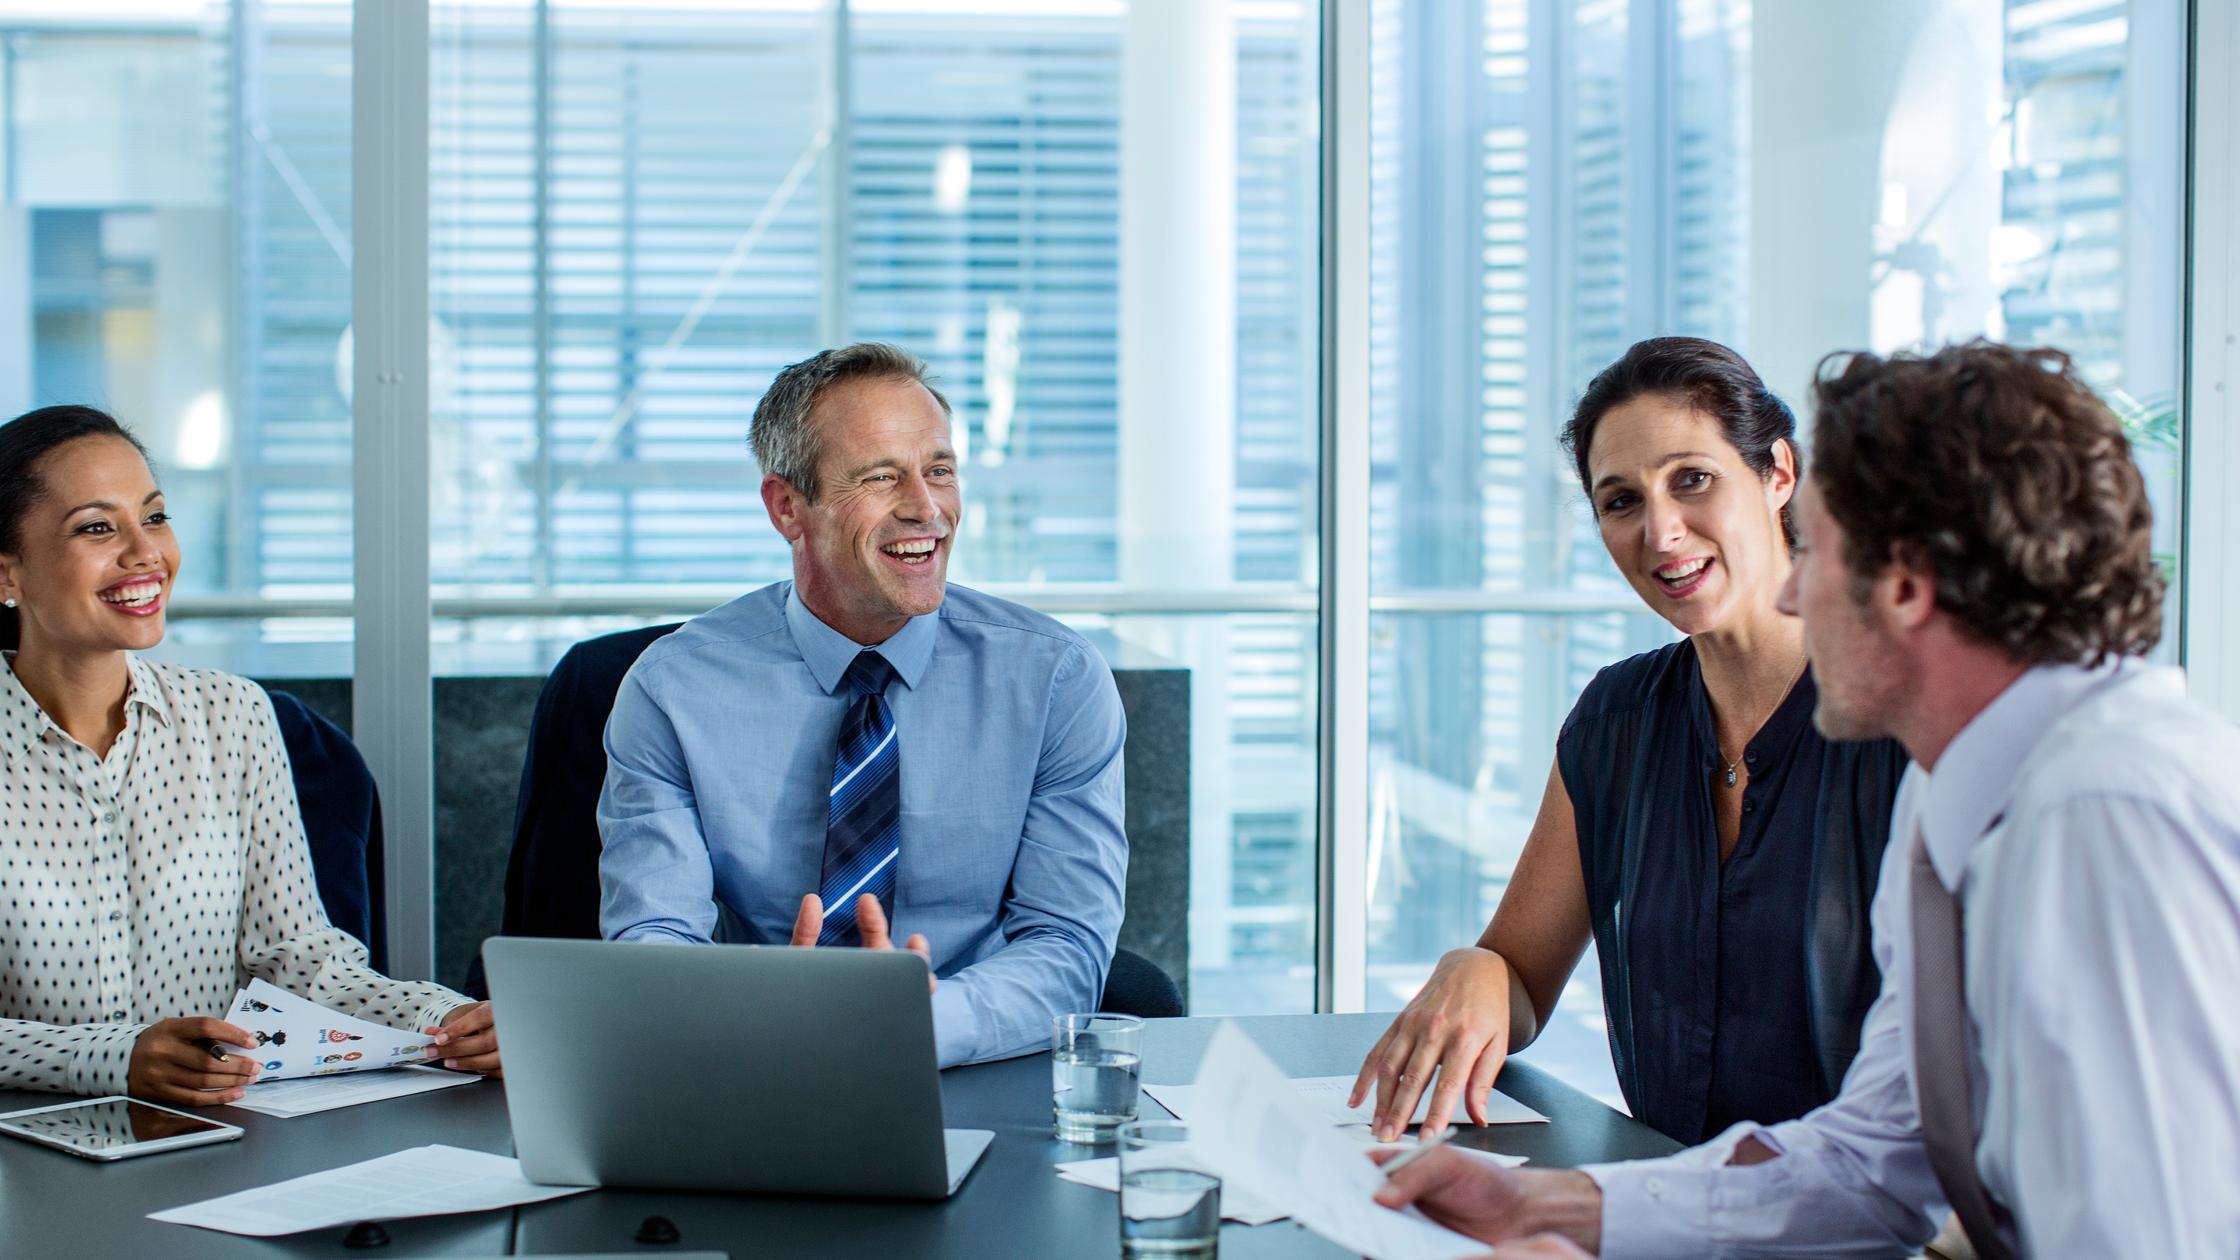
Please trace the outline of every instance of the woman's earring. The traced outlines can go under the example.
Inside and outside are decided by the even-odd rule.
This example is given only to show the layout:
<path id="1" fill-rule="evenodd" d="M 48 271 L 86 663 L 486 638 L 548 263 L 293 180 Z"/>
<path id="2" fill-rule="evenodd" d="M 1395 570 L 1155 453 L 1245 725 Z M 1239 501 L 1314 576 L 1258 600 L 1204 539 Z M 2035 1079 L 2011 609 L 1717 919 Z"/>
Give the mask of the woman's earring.
<path id="1" fill-rule="evenodd" d="M 4 601 L 5 608 L 12 609 L 17 608 L 17 600 L 11 596 Z"/>

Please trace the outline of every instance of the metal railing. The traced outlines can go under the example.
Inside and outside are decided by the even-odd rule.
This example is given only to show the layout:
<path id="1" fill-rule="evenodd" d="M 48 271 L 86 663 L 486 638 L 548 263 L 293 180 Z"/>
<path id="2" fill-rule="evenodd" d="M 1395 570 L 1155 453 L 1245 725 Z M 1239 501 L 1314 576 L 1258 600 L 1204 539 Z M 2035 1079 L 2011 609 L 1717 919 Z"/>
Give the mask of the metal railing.
<path id="1" fill-rule="evenodd" d="M 1240 585 L 1207 588 L 1137 589 L 1071 585 L 989 584 L 973 588 L 1054 615 L 1183 616 L 1258 614 L 1315 616 L 1321 608 L 1318 593 L 1307 588 Z M 722 604 L 750 587 L 665 587 L 590 593 L 499 596 L 435 594 L 431 611 L 435 619 L 524 618 L 612 616 L 691 616 Z M 1645 611 L 1631 593 L 1557 590 L 1492 590 L 1458 588 L 1416 590 L 1368 596 L 1370 614 L 1521 615 L 1586 615 Z M 170 615 L 183 620 L 349 618 L 355 605 L 351 599 L 182 594 L 174 599 Z"/>

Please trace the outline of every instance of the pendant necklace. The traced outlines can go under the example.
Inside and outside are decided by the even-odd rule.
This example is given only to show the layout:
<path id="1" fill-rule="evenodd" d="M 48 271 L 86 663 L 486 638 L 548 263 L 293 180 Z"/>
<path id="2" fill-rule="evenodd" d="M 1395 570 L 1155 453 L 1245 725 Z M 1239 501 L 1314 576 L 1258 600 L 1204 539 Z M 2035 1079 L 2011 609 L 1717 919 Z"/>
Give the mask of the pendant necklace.
<path id="1" fill-rule="evenodd" d="M 1804 666 L 1800 666 L 1798 672 L 1775 705 L 1758 724 L 1761 729 L 1765 720 L 1770 720 L 1773 712 L 1777 712 L 1799 681 L 1809 664 L 1809 658 Z M 1724 784 L 1729 788 L 1737 787 L 1738 782 L 1737 767 L 1744 758 L 1739 756 L 1724 764 Z M 1747 740 L 1744 756 L 1747 756 Z"/>

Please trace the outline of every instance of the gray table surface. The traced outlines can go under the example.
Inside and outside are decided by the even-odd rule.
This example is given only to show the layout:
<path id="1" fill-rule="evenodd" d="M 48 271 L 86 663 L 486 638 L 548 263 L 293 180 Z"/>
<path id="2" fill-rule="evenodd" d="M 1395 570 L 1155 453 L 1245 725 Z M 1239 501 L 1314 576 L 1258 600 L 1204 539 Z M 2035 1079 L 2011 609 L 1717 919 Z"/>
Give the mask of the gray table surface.
<path id="1" fill-rule="evenodd" d="M 146 1213 L 433 1143 L 511 1153 L 502 1086 L 488 1082 L 296 1119 L 277 1119 L 220 1107 L 209 1113 L 248 1129 L 242 1141 L 102 1164 L 0 1137 L 0 1256 L 155 1256 L 183 1260 L 207 1256 L 406 1256 L 726 1251 L 736 1260 L 779 1255 L 1116 1257 L 1117 1197 L 1057 1179 L 1053 1164 L 1112 1153 L 1052 1138 L 1046 1054 L 942 1073 L 946 1123 L 996 1131 L 991 1149 L 952 1199 L 936 1204 L 789 1197 L 606 1190 L 505 1212 L 387 1223 L 393 1244 L 378 1252 L 343 1250 L 341 1228 L 261 1241 L 146 1220 Z M 1666 1154 L 1674 1143 L 1521 1062 L 1512 1062 L 1498 1081 L 1500 1088 L 1551 1117 L 1552 1124 L 1465 1129 L 1458 1141 L 1556 1166 Z M 1350 1073 L 1389 1020 L 1387 1015 L 1250 1017 L 1237 1021 L 1288 1073 L 1304 1076 Z M 1150 1020 L 1145 1037 L 1145 1080 L 1188 1082 L 1219 1019 Z M 1258 1227 L 1224 1226 L 1221 1252 L 1232 1260 L 1345 1255 L 1288 1221 Z M 631 1238 L 649 1215 L 667 1216 L 682 1236 L 668 1247 L 639 1247 Z M 56 1096 L 0 1091 L 0 1112 L 52 1103 Z"/>
<path id="2" fill-rule="evenodd" d="M 950 1126 L 994 1129 L 995 1142 L 955 1196 L 939 1205 L 610 1190 L 521 1209 L 517 1243 L 521 1251 L 555 1253 L 625 1249 L 645 1216 L 663 1214 L 678 1226 L 681 1246 L 728 1250 L 733 1258 L 806 1255 L 948 1258 L 1009 1256 L 1106 1258 L 1118 1256 L 1117 1196 L 1057 1179 L 1055 1163 L 1112 1154 L 1112 1149 L 1067 1144 L 1051 1137 L 1049 1058 L 1039 1055 L 943 1072 L 944 1116 Z M 1457 1142 L 1529 1157 L 1551 1167 L 1660 1155 L 1678 1148 L 1670 1140 L 1520 1061 L 1506 1067 L 1497 1086 L 1550 1117 L 1553 1123 L 1466 1129 Z M 1236 1021 L 1289 1074 L 1301 1077 L 1352 1073 L 1391 1019 L 1378 1015 L 1249 1017 Z M 1148 1021 L 1143 1056 L 1144 1079 L 1158 1084 L 1190 1081 L 1219 1018 Z M 1286 1220 L 1259 1227 L 1224 1225 L 1220 1252 L 1228 1260 L 1349 1255 Z"/>
<path id="3" fill-rule="evenodd" d="M 433 1143 L 512 1154 L 503 1088 L 481 1080 L 445 1090 L 288 1120 L 221 1106 L 201 1113 L 247 1130 L 235 1141 L 101 1163 L 0 1135 L 0 1258 L 161 1257 L 165 1260 L 200 1260 L 204 1257 L 338 1257 L 506 1254 L 509 1249 L 512 1212 L 495 1212 L 384 1223 L 393 1245 L 378 1252 L 344 1250 L 341 1227 L 272 1239 L 254 1239 L 146 1219 L 147 1214 Z M 0 1091 L 0 1111 L 21 1110 L 67 1100 L 54 1094 Z"/>

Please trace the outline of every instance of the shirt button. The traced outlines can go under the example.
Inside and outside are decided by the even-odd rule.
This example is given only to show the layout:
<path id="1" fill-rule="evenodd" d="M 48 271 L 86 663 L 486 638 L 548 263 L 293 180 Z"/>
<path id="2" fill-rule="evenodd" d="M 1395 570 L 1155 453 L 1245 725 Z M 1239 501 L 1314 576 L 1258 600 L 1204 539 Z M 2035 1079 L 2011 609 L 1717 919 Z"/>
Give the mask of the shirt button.
<path id="1" fill-rule="evenodd" d="M 111 922 L 117 922 L 122 920 L 124 916 L 120 911 L 112 911 L 107 916 L 107 920 Z"/>
<path id="2" fill-rule="evenodd" d="M 1758 761 L 1758 754 L 1754 751 L 1746 752 L 1745 763 L 1754 767 Z"/>
<path id="3" fill-rule="evenodd" d="M 116 820 L 116 816 L 113 811 L 104 813 L 101 820 L 106 824 L 113 824 Z"/>
<path id="4" fill-rule="evenodd" d="M 111 1021 L 118 1022 L 122 1022 L 128 1018 L 127 1012 L 121 1011 L 116 1011 L 109 1017 Z"/>
<path id="5" fill-rule="evenodd" d="M 1645 1187 L 1651 1195 L 1661 1197 L 1664 1190 L 1664 1184 L 1661 1177 L 1652 1176 L 1645 1181 Z"/>
<path id="6" fill-rule="evenodd" d="M 1742 811 L 1745 815 L 1754 812 L 1754 802 L 1745 800 Z"/>

